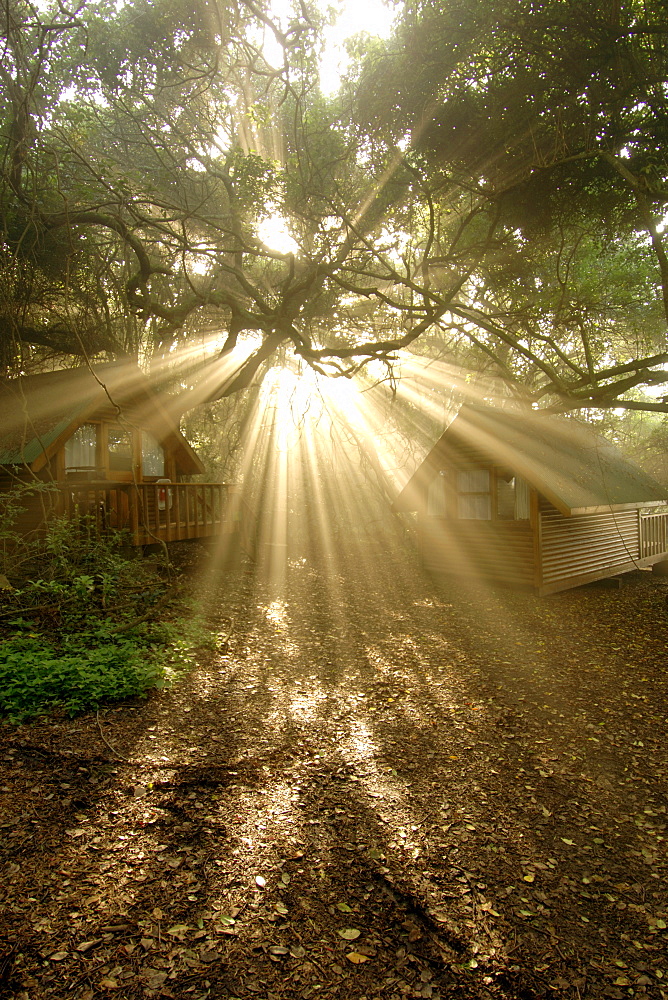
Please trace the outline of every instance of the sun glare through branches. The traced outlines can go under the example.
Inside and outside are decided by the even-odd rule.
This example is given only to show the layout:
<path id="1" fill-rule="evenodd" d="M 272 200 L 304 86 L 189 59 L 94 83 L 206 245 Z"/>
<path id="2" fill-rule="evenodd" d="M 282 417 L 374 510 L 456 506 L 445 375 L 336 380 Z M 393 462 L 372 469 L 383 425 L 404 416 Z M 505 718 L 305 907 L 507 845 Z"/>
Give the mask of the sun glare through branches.
<path id="1" fill-rule="evenodd" d="M 289 356 L 265 370 L 251 390 L 240 449 L 241 457 L 237 472 L 245 513 L 253 525 L 253 551 L 256 567 L 272 588 L 276 600 L 281 600 L 291 566 L 325 574 L 335 602 L 348 565 L 372 578 L 374 561 L 390 540 L 389 534 L 405 532 L 405 525 L 390 515 L 391 502 L 457 410 L 454 401 L 486 399 L 457 369 L 441 362 L 424 360 L 404 352 L 397 365 L 398 379 L 390 378 L 384 365 L 347 378 L 321 375 L 302 360 Z M 222 355 L 190 389 L 196 396 L 210 390 L 217 380 L 232 377 L 233 357 Z M 238 349 L 237 358 L 255 349 L 260 338 L 249 338 Z M 225 565 L 225 553 L 220 551 L 220 566 Z"/>
<path id="2" fill-rule="evenodd" d="M 365 0 L 361 3 L 355 3 L 350 0 L 340 0 L 329 5 L 322 0 L 318 5 L 325 14 L 333 13 L 332 23 L 324 30 L 324 43 L 320 56 L 320 84 L 324 93 L 328 95 L 335 93 L 350 62 L 345 43 L 356 35 L 367 34 L 373 37 L 387 38 L 391 34 L 396 15 L 395 5 L 379 0 Z M 283 65 L 285 54 L 274 33 L 266 27 L 262 41 L 262 52 L 269 65 L 277 68 Z M 271 16 L 284 29 L 290 15 L 294 16 L 294 8 L 290 0 L 272 0 L 270 7 Z"/>

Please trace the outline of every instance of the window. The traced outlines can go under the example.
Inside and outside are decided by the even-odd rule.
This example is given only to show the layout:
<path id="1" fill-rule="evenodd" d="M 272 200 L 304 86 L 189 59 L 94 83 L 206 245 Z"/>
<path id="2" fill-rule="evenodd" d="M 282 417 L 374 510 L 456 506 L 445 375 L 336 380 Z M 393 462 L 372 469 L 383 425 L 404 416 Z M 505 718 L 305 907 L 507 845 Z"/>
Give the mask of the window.
<path id="1" fill-rule="evenodd" d="M 164 452 L 158 441 L 148 431 L 142 431 L 142 475 L 149 476 L 163 477 L 165 470 Z"/>
<path id="2" fill-rule="evenodd" d="M 461 519 L 484 520 L 491 520 L 492 516 L 491 491 L 491 476 L 489 471 L 484 469 L 457 471 L 457 516 Z"/>
<path id="3" fill-rule="evenodd" d="M 515 519 L 515 487 L 516 481 L 514 477 L 508 477 L 504 476 L 497 471 L 496 480 L 496 516 L 497 520 L 511 520 Z"/>
<path id="4" fill-rule="evenodd" d="M 443 517 L 447 516 L 447 498 L 446 489 L 447 483 L 445 471 L 441 471 L 434 478 L 429 485 L 427 500 L 427 514 L 430 516 Z"/>
<path id="5" fill-rule="evenodd" d="M 530 516 L 530 489 L 528 483 L 519 477 L 510 477 L 497 469 L 496 474 L 496 494 L 497 498 L 496 505 L 497 509 L 496 516 L 498 520 L 528 520 Z"/>
<path id="6" fill-rule="evenodd" d="M 427 513 L 432 516 L 452 516 L 462 520 L 507 521 L 530 520 L 530 486 L 525 480 L 513 475 L 509 468 L 493 467 L 462 470 L 454 472 L 443 471 L 431 481 L 427 498 Z"/>
<path id="7" fill-rule="evenodd" d="M 526 520 L 530 518 L 530 488 L 528 482 L 516 476 L 515 481 L 515 503 L 514 516 L 516 520 Z"/>
<path id="8" fill-rule="evenodd" d="M 65 464 L 66 470 L 74 470 L 95 469 L 97 465 L 97 426 L 93 424 L 82 424 L 65 443 Z"/>
<path id="9" fill-rule="evenodd" d="M 111 471 L 119 471 L 132 472 L 133 465 L 132 446 L 132 437 L 131 433 L 118 426 L 109 426 L 107 436 L 109 459 L 109 467 Z"/>

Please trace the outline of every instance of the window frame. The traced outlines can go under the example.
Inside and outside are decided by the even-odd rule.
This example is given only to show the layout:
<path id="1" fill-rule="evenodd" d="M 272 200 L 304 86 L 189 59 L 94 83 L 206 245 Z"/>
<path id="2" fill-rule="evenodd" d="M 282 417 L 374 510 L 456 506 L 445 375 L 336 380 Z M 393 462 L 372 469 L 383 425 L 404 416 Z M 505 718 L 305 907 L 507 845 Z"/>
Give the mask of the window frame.
<path id="1" fill-rule="evenodd" d="M 164 446 L 152 432 L 142 428 L 139 432 L 140 454 L 140 465 L 142 480 L 165 478 L 167 469 L 167 454 Z M 152 451 L 159 450 L 162 457 L 162 472 L 147 472 L 145 468 L 145 446 L 150 444 Z"/>
<path id="2" fill-rule="evenodd" d="M 65 441 L 62 447 L 62 469 L 65 477 L 75 478 L 77 473 L 82 474 L 87 471 L 99 472 L 103 466 L 101 462 L 102 449 L 101 448 L 101 429 L 99 421 L 88 420 L 78 424 L 69 436 Z M 74 447 L 75 437 L 85 428 L 93 428 L 95 435 L 95 442 L 93 448 L 95 462 L 91 465 L 72 465 L 68 464 L 68 451 Z"/>
<path id="3" fill-rule="evenodd" d="M 174 448 L 169 444 L 169 440 L 160 440 L 153 431 L 136 425 L 120 424 L 109 415 L 93 417 L 76 424 L 62 442 L 50 461 L 52 471 L 58 481 L 71 480 L 75 482 L 94 479 L 98 481 L 110 483 L 155 482 L 159 479 L 168 478 L 175 482 L 179 479 L 179 469 Z M 96 436 L 96 457 L 95 465 L 77 466 L 67 464 L 66 453 L 72 446 L 68 444 L 81 428 L 87 426 L 94 427 Z M 120 428 L 130 435 L 132 460 L 131 469 L 115 469 L 111 468 L 109 445 L 109 430 Z M 142 447 L 144 433 L 151 434 L 163 455 L 163 471 L 161 475 L 144 473 Z"/>
<path id="4" fill-rule="evenodd" d="M 515 473 L 508 478 L 510 470 L 506 467 L 490 463 L 485 465 L 475 465 L 463 466 L 455 465 L 439 470 L 435 478 L 443 478 L 442 493 L 445 501 L 443 514 L 427 512 L 429 517 L 447 517 L 453 520 L 509 523 L 531 522 L 531 485 Z M 512 518 L 499 516 L 498 505 L 499 500 L 498 487 L 499 479 L 507 483 L 514 481 L 514 514 Z M 478 498 L 486 497 L 489 517 L 467 517 L 461 515 L 461 504 L 468 497 Z M 459 488 L 460 474 L 483 473 L 487 474 L 488 490 L 474 489 L 463 490 Z M 524 502 L 527 512 L 526 517 L 517 517 L 517 481 L 524 482 L 525 495 Z M 432 486 L 427 495 L 427 506 L 432 506 L 430 494 Z M 441 506 L 440 502 L 433 507 Z"/>
<path id="5" fill-rule="evenodd" d="M 478 466 L 470 468 L 457 469 L 455 476 L 455 496 L 456 516 L 457 520 L 476 521 L 490 521 L 495 520 L 495 484 L 494 469 L 489 466 Z M 478 500 L 485 498 L 488 513 L 487 517 L 471 516 L 463 516 L 461 512 L 464 503 L 471 498 Z M 460 489 L 460 476 L 480 475 L 486 475 L 487 481 L 487 489 Z"/>

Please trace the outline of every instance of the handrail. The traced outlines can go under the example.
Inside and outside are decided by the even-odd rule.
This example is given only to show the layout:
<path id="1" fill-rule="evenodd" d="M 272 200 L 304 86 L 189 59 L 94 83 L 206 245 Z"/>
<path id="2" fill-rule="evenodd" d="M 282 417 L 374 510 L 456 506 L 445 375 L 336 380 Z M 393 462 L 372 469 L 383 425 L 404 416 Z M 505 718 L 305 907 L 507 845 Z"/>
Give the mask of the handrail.
<path id="1" fill-rule="evenodd" d="M 668 552 L 668 510 L 659 512 L 642 512 L 639 518 L 640 552 L 640 557 L 645 558 L 657 555 L 661 555 Z"/>
<path id="2" fill-rule="evenodd" d="M 236 485 L 216 483 L 136 483 L 101 481 L 59 483 L 59 510 L 71 517 L 78 512 L 91 516 L 99 530 L 111 528 L 130 531 L 134 545 L 149 544 L 155 541 L 172 541 L 213 536 L 225 531 L 232 533 L 237 530 L 241 496 Z"/>

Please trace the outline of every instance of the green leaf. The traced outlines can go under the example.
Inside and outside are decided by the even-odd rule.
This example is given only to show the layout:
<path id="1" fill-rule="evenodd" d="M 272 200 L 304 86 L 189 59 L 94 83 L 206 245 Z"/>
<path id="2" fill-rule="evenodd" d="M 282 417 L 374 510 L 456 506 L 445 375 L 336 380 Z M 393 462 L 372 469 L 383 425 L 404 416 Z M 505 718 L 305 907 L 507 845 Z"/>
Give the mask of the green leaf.
<path id="1" fill-rule="evenodd" d="M 183 924 L 177 924 L 168 929 L 167 932 L 170 936 L 176 937 L 182 939 L 192 928 L 187 925 Z"/>

